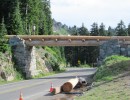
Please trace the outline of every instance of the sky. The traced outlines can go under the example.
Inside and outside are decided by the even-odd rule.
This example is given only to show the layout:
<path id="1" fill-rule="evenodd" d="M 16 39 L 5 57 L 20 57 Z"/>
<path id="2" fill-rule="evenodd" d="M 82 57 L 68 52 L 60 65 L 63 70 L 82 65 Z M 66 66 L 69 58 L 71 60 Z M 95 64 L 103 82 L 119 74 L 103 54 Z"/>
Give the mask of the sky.
<path id="1" fill-rule="evenodd" d="M 121 20 L 123 20 L 126 26 L 127 27 L 130 22 L 130 0 L 50 0 L 51 2 L 51 6 L 52 18 L 53 18 L 57 21 L 67 25 L 69 26 L 73 26 L 75 25 L 79 27 L 83 25 L 82 24 L 83 22 L 86 28 L 90 29 L 92 24 L 95 22 L 99 25 L 103 22 L 105 25 L 107 29 L 109 25 L 110 26 L 113 28 L 115 28 L 120 21 Z"/>

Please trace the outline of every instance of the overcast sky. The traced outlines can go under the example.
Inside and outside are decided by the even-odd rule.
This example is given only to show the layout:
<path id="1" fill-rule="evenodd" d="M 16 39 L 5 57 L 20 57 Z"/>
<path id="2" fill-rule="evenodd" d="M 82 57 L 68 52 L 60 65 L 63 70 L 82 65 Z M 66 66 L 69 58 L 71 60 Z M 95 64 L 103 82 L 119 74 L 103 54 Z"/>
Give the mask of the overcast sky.
<path id="1" fill-rule="evenodd" d="M 112 26 L 114 29 L 120 21 L 121 20 L 123 20 L 126 26 L 127 25 L 130 23 L 130 0 L 50 0 L 51 2 L 51 4 L 52 18 L 56 19 L 58 21 L 64 23 L 62 24 L 67 24 L 68 26 L 72 26 L 74 25 L 81 26 L 83 22 L 85 26 L 89 29 L 90 29 L 93 22 L 97 22 L 99 25 L 103 22 L 106 26 L 106 29 L 108 26 Z"/>

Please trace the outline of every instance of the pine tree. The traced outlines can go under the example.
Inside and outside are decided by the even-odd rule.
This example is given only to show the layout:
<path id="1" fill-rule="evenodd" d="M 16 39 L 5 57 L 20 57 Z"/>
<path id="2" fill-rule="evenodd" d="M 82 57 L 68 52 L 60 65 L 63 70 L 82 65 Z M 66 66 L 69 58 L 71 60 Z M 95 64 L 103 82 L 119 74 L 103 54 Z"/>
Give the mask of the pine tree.
<path id="1" fill-rule="evenodd" d="M 100 36 L 107 36 L 106 29 L 105 31 L 105 26 L 102 22 L 99 28 L 99 32 Z"/>
<path id="2" fill-rule="evenodd" d="M 113 36 L 115 34 L 112 33 L 112 29 L 110 25 L 108 28 L 108 32 L 107 30 L 108 34 L 107 32 L 108 36 Z"/>
<path id="3" fill-rule="evenodd" d="M 42 35 L 47 35 L 48 34 L 48 30 L 47 23 L 45 10 L 46 6 L 46 4 L 45 0 L 43 0 L 43 1 L 40 5 L 40 9 L 41 7 L 40 11 L 40 15 L 39 19 L 40 17 L 40 21 L 39 34 Z"/>
<path id="4" fill-rule="evenodd" d="M 78 29 L 78 34 L 81 35 L 89 35 L 88 29 L 85 27 L 84 28 L 84 24 L 82 24 L 82 27 Z"/>
<path id="5" fill-rule="evenodd" d="M 91 26 L 92 26 L 91 31 L 91 35 L 94 36 L 98 36 L 99 34 L 98 24 L 94 22 Z"/>
<path id="6" fill-rule="evenodd" d="M 78 35 L 78 30 L 76 25 L 75 25 L 69 29 L 69 32 L 73 35 Z"/>
<path id="7" fill-rule="evenodd" d="M 116 28 L 116 32 L 117 36 L 127 36 L 126 28 L 123 21 L 121 19 L 120 24 L 119 22 Z"/>
<path id="8" fill-rule="evenodd" d="M 26 4 L 26 22 L 29 35 L 30 34 L 34 34 L 34 35 L 38 34 L 39 30 L 39 22 L 40 10 L 40 6 L 41 0 L 28 0 Z"/>
<path id="9" fill-rule="evenodd" d="M 43 19 L 44 25 L 43 23 L 44 29 L 44 34 L 49 35 L 53 34 L 52 33 L 52 24 L 53 26 L 52 21 L 50 7 L 50 0 L 43 0 L 43 9 L 44 13 L 43 11 L 44 17 L 44 21 Z"/>
<path id="10" fill-rule="evenodd" d="M 11 10 L 13 10 L 11 16 L 9 25 L 11 30 L 11 32 L 10 30 L 11 34 L 20 35 L 25 34 L 23 32 L 23 28 L 21 16 L 20 12 L 19 1 L 17 0 L 14 2 L 14 4 L 13 8 L 15 8 Z"/>
<path id="11" fill-rule="evenodd" d="M 2 22 L 0 26 L 0 37 L 2 37 L 7 34 L 7 30 L 4 23 L 4 18 L 2 18 Z"/>

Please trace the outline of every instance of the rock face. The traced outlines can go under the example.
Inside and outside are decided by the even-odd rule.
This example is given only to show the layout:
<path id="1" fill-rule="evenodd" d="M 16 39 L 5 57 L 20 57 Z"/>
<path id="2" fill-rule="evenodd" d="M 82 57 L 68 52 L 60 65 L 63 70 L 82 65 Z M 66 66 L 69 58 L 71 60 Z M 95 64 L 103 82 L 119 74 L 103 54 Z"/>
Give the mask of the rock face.
<path id="1" fill-rule="evenodd" d="M 101 61 L 107 57 L 107 56 L 116 55 L 130 56 L 130 45 L 124 44 L 120 44 L 119 45 L 118 40 L 111 40 L 107 42 L 106 42 L 100 46 L 99 62 L 99 63 L 103 62 Z"/>

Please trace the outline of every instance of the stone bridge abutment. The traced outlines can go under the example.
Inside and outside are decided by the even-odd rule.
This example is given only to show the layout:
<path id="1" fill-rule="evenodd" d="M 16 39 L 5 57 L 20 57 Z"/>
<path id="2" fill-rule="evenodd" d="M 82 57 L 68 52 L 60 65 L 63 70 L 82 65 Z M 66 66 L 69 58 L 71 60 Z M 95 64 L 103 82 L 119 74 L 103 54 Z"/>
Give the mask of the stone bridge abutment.
<path id="1" fill-rule="evenodd" d="M 36 64 L 36 59 L 35 50 L 35 46 L 29 46 L 25 44 L 25 40 L 23 40 L 17 37 L 14 37 L 10 39 L 9 42 L 12 47 L 14 62 L 16 63 L 16 67 L 21 70 L 22 70 L 22 71 L 27 78 L 29 78 L 35 75 L 37 75 Z"/>

